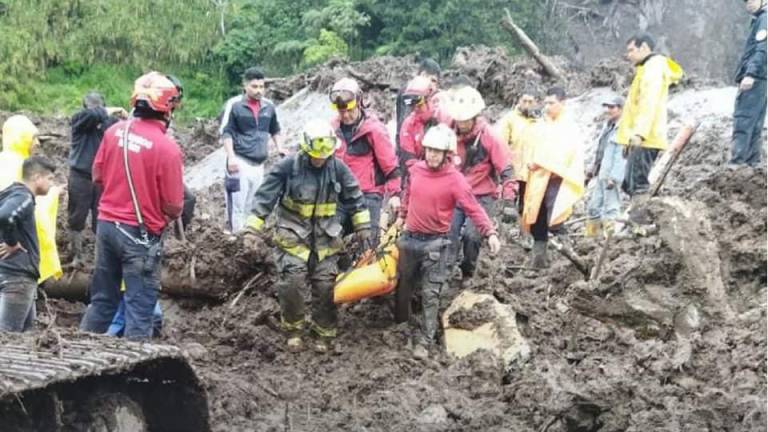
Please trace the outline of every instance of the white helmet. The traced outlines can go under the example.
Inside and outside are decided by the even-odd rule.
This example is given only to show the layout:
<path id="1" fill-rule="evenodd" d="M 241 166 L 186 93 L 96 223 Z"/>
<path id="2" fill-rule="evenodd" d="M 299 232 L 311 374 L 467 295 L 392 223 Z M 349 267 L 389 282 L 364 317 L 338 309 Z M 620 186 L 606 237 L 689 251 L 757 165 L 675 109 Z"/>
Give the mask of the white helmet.
<path id="1" fill-rule="evenodd" d="M 451 152 L 455 152 L 457 148 L 457 137 L 453 130 L 445 124 L 439 124 L 432 127 L 426 132 L 421 145 L 425 148 L 430 148 L 443 151 Z"/>
<path id="2" fill-rule="evenodd" d="M 338 148 L 339 144 L 338 139 L 332 126 L 326 121 L 318 119 L 314 119 L 307 122 L 303 130 L 302 138 L 300 144 L 300 148 L 311 157 L 322 159 L 326 159 L 333 155 Z"/>
<path id="3" fill-rule="evenodd" d="M 475 88 L 468 86 L 463 86 L 448 93 L 447 108 L 448 113 L 455 121 L 467 121 L 479 115 L 486 106 L 482 96 Z"/>

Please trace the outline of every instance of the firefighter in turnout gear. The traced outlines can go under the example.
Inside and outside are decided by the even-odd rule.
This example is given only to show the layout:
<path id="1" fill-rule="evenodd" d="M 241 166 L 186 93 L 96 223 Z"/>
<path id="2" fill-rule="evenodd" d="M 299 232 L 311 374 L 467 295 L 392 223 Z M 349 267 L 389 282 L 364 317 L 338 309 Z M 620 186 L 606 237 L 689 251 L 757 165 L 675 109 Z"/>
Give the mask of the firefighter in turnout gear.
<path id="1" fill-rule="evenodd" d="M 342 248 L 342 227 L 338 214 L 338 206 L 343 206 L 350 211 L 353 228 L 359 239 L 364 242 L 369 240 L 371 219 L 358 183 L 348 166 L 334 156 L 339 144 L 335 131 L 327 121 L 313 120 L 305 126 L 299 152 L 283 159 L 274 166 L 254 196 L 251 214 L 247 220 L 248 237 L 255 231 L 261 231 L 268 216 L 276 206 L 275 261 L 278 272 L 277 292 L 281 309 L 281 325 L 288 335 L 287 345 L 290 351 L 300 351 L 303 347 L 302 335 L 306 324 L 302 291 L 306 285 L 310 285 L 312 297 L 310 329 L 313 336 L 313 348 L 320 353 L 328 351 L 337 331 L 337 313 L 333 298 L 333 289 L 338 272 L 337 254 Z"/>

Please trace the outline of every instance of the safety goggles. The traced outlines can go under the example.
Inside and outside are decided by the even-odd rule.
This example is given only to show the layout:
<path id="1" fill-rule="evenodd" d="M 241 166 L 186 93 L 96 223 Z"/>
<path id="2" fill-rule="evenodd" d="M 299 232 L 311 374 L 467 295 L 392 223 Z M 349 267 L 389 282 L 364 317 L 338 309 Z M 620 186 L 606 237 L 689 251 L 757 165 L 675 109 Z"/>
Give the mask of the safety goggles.
<path id="1" fill-rule="evenodd" d="M 310 139 L 305 134 L 305 141 L 308 145 L 307 152 L 311 156 L 321 158 L 329 157 L 336 149 L 337 143 L 337 137 L 321 137 Z"/>
<path id="2" fill-rule="evenodd" d="M 338 98 L 331 102 L 331 106 L 333 110 L 338 111 L 351 111 L 357 107 L 357 99 L 345 100 Z"/>
<path id="3" fill-rule="evenodd" d="M 406 95 L 403 97 L 403 101 L 406 106 L 421 106 L 425 104 L 427 99 L 423 96 L 415 95 Z"/>
<path id="4" fill-rule="evenodd" d="M 348 91 L 346 95 L 343 95 L 339 92 L 335 94 L 331 92 L 331 107 L 335 111 L 351 111 L 357 107 L 357 98 L 350 98 Z"/>

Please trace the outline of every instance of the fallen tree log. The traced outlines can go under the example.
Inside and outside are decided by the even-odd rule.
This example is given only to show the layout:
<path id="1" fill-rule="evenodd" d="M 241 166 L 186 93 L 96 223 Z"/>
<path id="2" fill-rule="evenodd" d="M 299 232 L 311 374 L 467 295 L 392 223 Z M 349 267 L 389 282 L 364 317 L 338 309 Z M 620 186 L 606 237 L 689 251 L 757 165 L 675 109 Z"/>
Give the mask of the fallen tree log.
<path id="1" fill-rule="evenodd" d="M 170 238 L 165 245 L 161 276 L 161 289 L 163 294 L 174 297 L 201 298 L 215 300 L 223 300 L 240 291 L 247 282 L 257 273 L 271 273 L 271 247 L 265 242 L 254 250 L 245 247 L 241 237 L 228 235 L 217 229 L 207 228 L 188 233 L 186 243 Z M 48 296 L 55 298 L 64 298 L 70 300 L 85 300 L 93 270 L 92 264 L 84 268 L 70 270 L 59 280 L 46 282 L 44 288 Z"/>
<path id="2" fill-rule="evenodd" d="M 505 16 L 501 22 L 502 27 L 516 39 L 521 44 L 528 54 L 536 60 L 542 67 L 546 73 L 546 74 L 555 79 L 562 81 L 564 77 L 560 70 L 544 55 L 541 52 L 538 47 L 519 26 L 516 25 L 508 9 L 505 9 Z"/>

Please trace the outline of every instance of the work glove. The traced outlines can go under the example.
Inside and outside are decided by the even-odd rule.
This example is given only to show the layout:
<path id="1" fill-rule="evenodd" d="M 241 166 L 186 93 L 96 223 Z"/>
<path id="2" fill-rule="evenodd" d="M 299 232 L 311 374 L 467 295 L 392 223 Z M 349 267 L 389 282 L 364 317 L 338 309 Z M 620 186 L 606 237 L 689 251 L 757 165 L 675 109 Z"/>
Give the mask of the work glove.
<path id="1" fill-rule="evenodd" d="M 519 218 L 519 214 L 517 208 L 513 200 L 503 200 L 502 211 L 502 222 L 506 224 L 511 224 L 517 222 Z"/>
<path id="2" fill-rule="evenodd" d="M 260 237 L 260 234 L 254 228 L 248 227 L 242 231 L 243 244 L 245 248 L 252 251 L 257 250 L 262 247 L 264 243 Z"/>
<path id="3" fill-rule="evenodd" d="M 361 250 L 363 252 L 371 250 L 373 247 L 373 239 L 371 231 L 368 227 L 360 230 L 355 233 L 356 239 L 357 240 Z"/>

